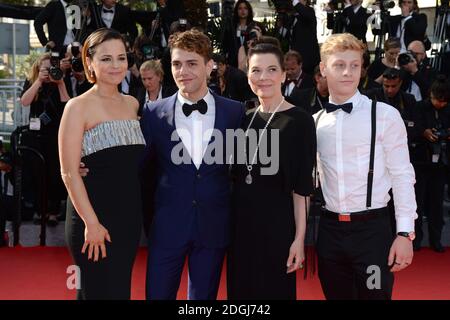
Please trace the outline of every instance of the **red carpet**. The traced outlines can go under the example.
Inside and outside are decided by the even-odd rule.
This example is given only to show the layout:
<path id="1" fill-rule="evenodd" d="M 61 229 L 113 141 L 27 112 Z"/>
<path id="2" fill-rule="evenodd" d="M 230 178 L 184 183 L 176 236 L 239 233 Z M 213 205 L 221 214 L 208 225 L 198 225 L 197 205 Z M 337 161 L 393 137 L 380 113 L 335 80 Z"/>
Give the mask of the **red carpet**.
<path id="1" fill-rule="evenodd" d="M 31 299 L 48 300 L 75 299 L 75 292 L 67 289 L 66 284 L 68 274 L 66 274 L 67 267 L 73 263 L 66 248 L 58 247 L 42 247 L 24 248 L 18 247 L 16 248 L 0 248 L 0 300 L 27 300 Z M 396 274 L 393 297 L 396 300 L 420 299 L 427 300 L 450 300 L 450 249 L 444 254 L 439 254 L 425 248 L 415 254 L 413 265 L 401 272 Z M 144 299 L 145 291 L 146 249 L 142 248 L 139 252 L 133 274 L 132 299 Z M 302 300 L 324 299 L 317 276 L 312 279 L 305 280 L 298 276 L 297 297 Z M 183 275 L 181 287 L 178 293 L 178 299 L 187 299 L 187 273 L 185 268 Z M 226 299 L 225 271 L 223 272 L 218 299 L 222 300 Z"/>

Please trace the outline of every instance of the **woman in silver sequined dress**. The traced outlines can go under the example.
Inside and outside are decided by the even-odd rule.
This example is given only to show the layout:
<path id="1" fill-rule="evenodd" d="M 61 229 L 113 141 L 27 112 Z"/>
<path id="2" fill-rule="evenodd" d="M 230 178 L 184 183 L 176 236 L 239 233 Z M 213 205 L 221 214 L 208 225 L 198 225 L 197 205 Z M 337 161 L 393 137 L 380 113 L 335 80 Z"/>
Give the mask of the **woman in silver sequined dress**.
<path id="1" fill-rule="evenodd" d="M 127 69 L 127 61 L 125 45 L 120 33 L 109 29 L 99 29 L 88 37 L 83 48 L 82 55 L 85 72 L 89 81 L 96 84 L 84 94 L 69 101 L 65 108 L 59 131 L 59 146 L 62 177 L 69 194 L 66 223 L 66 241 L 75 263 L 79 268 L 77 274 L 80 286 L 77 290 L 77 299 L 130 299 L 132 270 L 139 243 L 141 230 L 141 203 L 138 164 L 145 144 L 137 117 L 138 103 L 136 99 L 119 93 L 118 85 L 124 79 Z M 84 162 L 89 169 L 89 175 L 83 178 L 79 174 L 79 163 Z"/>

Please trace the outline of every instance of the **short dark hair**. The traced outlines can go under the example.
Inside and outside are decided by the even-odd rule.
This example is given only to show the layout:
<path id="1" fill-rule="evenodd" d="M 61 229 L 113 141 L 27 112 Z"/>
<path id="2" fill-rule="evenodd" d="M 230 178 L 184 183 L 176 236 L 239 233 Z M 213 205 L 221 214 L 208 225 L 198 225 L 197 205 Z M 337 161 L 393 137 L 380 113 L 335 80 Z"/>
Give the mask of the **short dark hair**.
<path id="1" fill-rule="evenodd" d="M 301 54 L 298 52 L 294 50 L 289 50 L 284 56 L 285 60 L 291 59 L 295 59 L 299 65 L 303 63 L 303 59 Z"/>
<path id="2" fill-rule="evenodd" d="M 395 79 L 400 78 L 398 79 L 403 80 L 403 76 L 404 76 L 401 70 L 396 68 L 386 68 L 382 75 L 384 79 Z"/>
<path id="3" fill-rule="evenodd" d="M 226 60 L 225 58 L 222 54 L 214 53 L 212 55 L 212 59 L 217 63 L 226 64 Z"/>
<path id="4" fill-rule="evenodd" d="M 437 76 L 435 81 L 432 84 L 430 90 L 431 95 L 437 100 L 450 101 L 450 83 L 446 76 L 441 74 Z"/>
<path id="5" fill-rule="evenodd" d="M 112 29 L 106 28 L 100 28 L 89 35 L 85 41 L 82 50 L 82 60 L 84 68 L 86 79 L 91 83 L 96 83 L 96 78 L 95 74 L 91 74 L 88 69 L 87 61 L 87 57 L 92 58 L 95 54 L 97 46 L 109 40 L 121 40 L 126 50 L 127 46 L 124 38 L 119 32 Z"/>
<path id="6" fill-rule="evenodd" d="M 256 54 L 271 54 L 275 55 L 278 61 L 282 71 L 285 71 L 284 64 L 284 60 L 283 53 L 280 48 L 280 47 L 274 45 L 270 43 L 259 43 L 249 49 L 248 54 L 247 60 L 247 64 L 252 56 Z"/>

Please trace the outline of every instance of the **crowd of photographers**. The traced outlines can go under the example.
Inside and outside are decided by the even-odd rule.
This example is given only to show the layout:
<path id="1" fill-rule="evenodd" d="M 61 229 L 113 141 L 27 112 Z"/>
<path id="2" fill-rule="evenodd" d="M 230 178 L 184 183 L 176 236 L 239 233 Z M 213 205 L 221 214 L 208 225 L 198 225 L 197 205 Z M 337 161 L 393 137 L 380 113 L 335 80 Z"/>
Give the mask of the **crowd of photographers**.
<path id="1" fill-rule="evenodd" d="M 80 57 L 82 43 L 89 33 L 101 27 L 115 28 L 127 38 L 129 70 L 119 89 L 122 93 L 132 95 L 138 99 L 141 111 L 146 104 L 172 95 L 177 90 L 171 74 L 170 53 L 167 46 L 170 35 L 191 28 L 191 22 L 185 18 L 185 11 L 181 0 L 158 0 L 158 11 L 151 23 L 138 34 L 136 25 L 130 18 L 130 9 L 114 0 L 102 0 L 100 5 L 88 0 L 82 10 L 84 19 L 80 30 L 67 30 L 64 7 L 75 1 L 54 0 L 49 3 L 35 19 L 35 30 L 46 52 L 33 65 L 25 83 L 21 97 L 22 104 L 30 109 L 30 125 L 16 129 L 15 135 L 20 135 L 22 144 L 32 147 L 41 153 L 46 163 L 39 162 L 34 155 L 24 155 L 23 190 L 24 203 L 39 213 L 46 207 L 47 224 L 54 226 L 65 217 L 59 215 L 63 201 L 68 197 L 60 178 L 57 138 L 59 123 L 66 101 L 90 89 L 92 85 L 86 79 Z M 427 215 L 430 243 L 435 251 L 442 252 L 441 235 L 444 223 L 443 214 L 444 186 L 450 182 L 449 147 L 450 135 L 450 84 L 446 77 L 430 66 L 426 54 L 429 44 L 426 36 L 427 16 L 418 12 L 417 0 L 400 0 L 401 16 L 388 16 L 385 29 L 372 31 L 379 35 L 385 33 L 387 39 L 383 42 L 384 54 L 371 60 L 369 52 L 365 53 L 359 90 L 371 98 L 388 103 L 400 111 L 408 133 L 411 160 L 416 171 L 416 192 L 419 218 L 416 225 L 415 250 L 420 249 L 422 238 L 422 217 Z M 319 70 L 319 46 L 316 35 L 317 22 L 314 10 L 308 0 L 275 1 L 277 14 L 276 29 L 270 41 L 276 41 L 285 51 L 286 80 L 282 89 L 287 100 L 313 114 L 321 109 L 328 98 L 327 82 Z M 222 52 L 214 55 L 215 65 L 209 81 L 210 89 L 220 95 L 245 103 L 249 109 L 258 102 L 248 85 L 246 70 L 247 49 L 268 35 L 265 26 L 255 20 L 251 4 L 246 0 L 238 0 L 230 9 L 230 16 L 222 30 Z M 361 5 L 362 0 L 348 0 L 344 2 L 331 1 L 328 7 L 328 27 L 335 32 L 350 32 L 366 43 L 368 13 Z M 0 218 L 0 230 L 4 230 L 4 220 L 11 217 L 12 195 L 11 161 L 7 163 L 2 159 L 12 159 L 10 154 L 3 156 L 3 149 L 0 154 L 2 205 L 10 208 Z M 47 201 L 44 205 L 38 201 L 43 174 L 45 178 Z M 383 9 L 391 6 L 391 1 L 376 2 Z M 44 33 L 43 25 L 47 25 L 48 36 Z M 39 221 L 40 217 L 35 213 L 34 220 Z"/>

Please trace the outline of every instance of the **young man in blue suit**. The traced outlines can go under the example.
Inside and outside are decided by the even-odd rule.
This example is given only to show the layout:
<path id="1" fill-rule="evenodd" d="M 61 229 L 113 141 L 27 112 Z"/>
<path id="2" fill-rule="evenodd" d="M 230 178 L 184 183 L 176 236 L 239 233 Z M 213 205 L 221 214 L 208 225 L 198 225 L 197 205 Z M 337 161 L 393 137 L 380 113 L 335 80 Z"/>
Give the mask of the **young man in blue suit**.
<path id="1" fill-rule="evenodd" d="M 184 263 L 187 256 L 189 271 L 189 285 L 188 298 L 194 300 L 216 300 L 225 251 L 229 241 L 230 221 L 230 190 L 228 166 L 225 162 L 226 129 L 239 129 L 244 115 L 244 109 L 242 104 L 216 95 L 208 90 L 207 80 L 213 68 L 212 51 L 209 37 L 197 31 L 187 31 L 175 35 L 170 42 L 172 73 L 179 90 L 172 96 L 149 105 L 144 109 L 141 125 L 147 145 L 147 150 L 156 156 L 158 180 L 154 202 L 154 215 L 149 237 L 149 248 L 146 291 L 148 299 L 176 299 Z M 218 146 L 223 148 L 223 160 L 212 163 L 206 160 Z M 220 133 L 224 141 L 216 140 L 216 133 Z"/>

